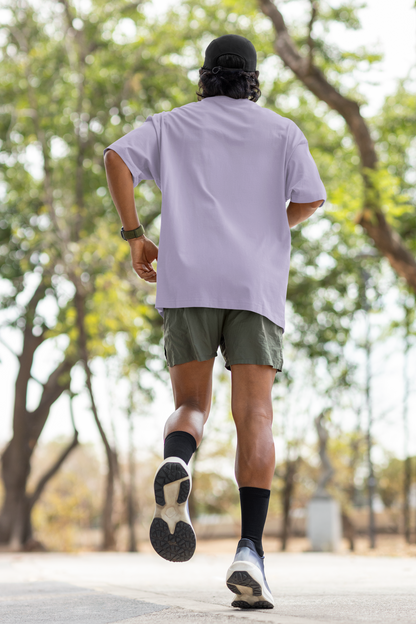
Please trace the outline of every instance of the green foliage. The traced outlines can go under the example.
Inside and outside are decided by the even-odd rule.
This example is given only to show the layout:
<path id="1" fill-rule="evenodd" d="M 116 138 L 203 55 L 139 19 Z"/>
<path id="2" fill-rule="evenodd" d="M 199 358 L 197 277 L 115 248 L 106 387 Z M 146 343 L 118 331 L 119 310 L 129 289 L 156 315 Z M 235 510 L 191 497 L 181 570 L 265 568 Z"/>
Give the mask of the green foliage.
<path id="1" fill-rule="evenodd" d="M 129 247 L 119 237 L 119 219 L 107 191 L 103 160 L 103 148 L 144 120 L 166 95 L 165 88 L 175 80 L 171 72 L 162 83 L 155 77 L 159 68 L 156 60 L 165 44 L 156 37 L 154 56 L 145 55 L 151 33 L 144 15 L 131 4 L 113 5 L 110 16 L 107 3 L 94 2 L 89 16 L 71 5 L 49 2 L 38 12 L 29 2 L 18 9 L 14 3 L 6 4 L 11 19 L 2 29 L 0 99 L 4 104 L 0 112 L 1 150 L 1 178 L 5 194 L 0 207 L 0 275 L 10 284 L 0 303 L 8 312 L 8 324 L 24 330 L 28 321 L 42 341 L 64 335 L 69 338 L 68 353 L 77 351 L 76 313 L 73 302 L 73 276 L 81 280 L 87 293 L 86 318 L 89 350 L 92 356 L 106 357 L 115 353 L 114 336 L 121 333 L 131 341 L 140 342 L 141 330 L 152 326 L 151 342 L 160 342 L 162 319 L 149 313 L 148 295 L 156 289 L 138 280 L 130 266 Z M 161 192 L 151 180 L 136 192 L 139 213 L 146 228 L 157 239 L 157 232 L 151 225 L 160 212 Z M 19 293 L 40 280 L 42 296 L 30 319 L 27 308 L 17 303 Z M 140 35 L 131 42 L 121 42 L 119 29 L 128 20 Z M 55 314 L 41 312 L 54 309 Z"/>
<path id="2" fill-rule="evenodd" d="M 414 209 L 410 202 L 410 197 L 408 194 L 400 193 L 400 180 L 397 176 L 393 176 L 386 168 L 378 167 L 376 170 L 364 168 L 363 171 L 370 181 L 371 185 L 367 195 L 370 205 L 373 203 L 381 208 L 385 214 L 390 226 L 395 229 L 400 226 L 403 216 L 409 213 L 413 214 Z"/>
<path id="3" fill-rule="evenodd" d="M 396 93 L 387 97 L 379 115 L 371 120 L 377 140 L 378 155 L 383 168 L 390 174 L 392 182 L 390 187 L 386 176 L 384 180 L 384 187 L 389 194 L 386 217 L 404 241 L 409 250 L 416 254 L 416 238 L 413 234 L 416 230 L 416 207 L 414 150 L 415 144 L 414 138 L 416 131 L 416 96 L 409 78 L 399 81 Z"/>
<path id="4" fill-rule="evenodd" d="M 343 33 L 349 30 L 358 31 L 361 27 L 358 10 L 366 5 L 362 2 L 348 1 L 335 4 L 324 1 L 313 2 L 317 10 L 311 34 L 313 41 L 312 50 L 309 42 L 310 24 L 312 12 L 310 1 L 305 0 L 299 7 L 296 19 L 287 20 L 286 15 L 285 4 L 289 4 L 291 0 L 279 3 L 279 8 L 286 20 L 290 29 L 290 33 L 302 55 L 307 57 L 312 53 L 314 63 L 345 96 L 357 99 L 360 103 L 364 103 L 365 99 L 359 88 L 359 82 L 353 75 L 357 67 L 361 73 L 368 71 L 382 59 L 382 54 L 378 53 L 372 48 L 364 46 L 350 50 L 346 50 L 340 47 L 336 38 L 329 36 L 335 33 Z M 351 80 L 345 81 L 345 75 L 355 83 L 351 86 Z"/>
<path id="5" fill-rule="evenodd" d="M 344 125 L 334 124 L 336 115 L 302 88 L 283 68 L 273 49 L 274 32 L 271 23 L 258 9 L 256 0 L 219 2 L 187 0 L 169 10 L 166 17 L 148 23 L 140 9 L 126 3 L 110 4 L 95 2 L 91 13 L 78 12 L 70 5 L 71 15 L 79 20 L 75 29 L 60 5 L 49 4 L 42 18 L 29 8 L 22 15 L 15 13 L 15 24 L 25 33 L 27 48 L 14 37 L 15 28 L 4 29 L 7 36 L 3 45 L 5 82 L 2 98 L 7 104 L 0 119 L 7 136 L 2 148 L 7 197 L 2 209 L 15 218 L 0 220 L 0 234 L 7 243 L 1 247 L 14 262 L 2 263 L 3 276 L 12 276 L 13 289 L 3 304 L 9 306 L 23 287 L 23 276 L 35 271 L 52 282 L 46 287 L 60 309 L 53 327 L 39 319 L 46 338 L 66 333 L 74 343 L 77 336 L 72 298 L 58 295 L 68 284 L 68 262 L 83 279 L 90 294 L 87 303 L 87 321 L 90 351 L 95 355 L 106 356 L 115 354 L 114 335 L 123 331 L 135 353 L 133 360 L 143 362 L 139 336 L 144 336 L 142 321 L 151 334 L 151 344 L 161 339 L 161 319 L 150 311 L 146 294 L 155 288 L 133 279 L 128 262 L 128 249 L 118 237 L 118 218 L 107 193 L 102 160 L 103 148 L 153 112 L 170 109 L 195 99 L 196 69 L 202 65 L 206 42 L 225 31 L 245 35 L 256 45 L 260 70 L 263 62 L 274 59 L 278 69 L 262 89 L 266 106 L 294 120 L 306 135 L 329 196 L 325 208 L 292 232 L 292 263 L 288 293 L 295 315 L 299 338 L 294 346 L 305 349 L 310 358 L 325 357 L 330 364 L 343 363 L 341 349 L 348 339 L 350 320 L 362 303 L 351 287 L 359 278 L 352 256 L 367 240 L 354 220 L 363 203 L 364 195 L 357 151 Z M 316 42 L 315 61 L 338 76 L 351 71 L 364 60 L 375 63 L 374 55 L 320 47 L 320 38 L 332 24 L 358 29 L 357 3 L 347 2 L 335 7 L 319 2 L 314 34 Z M 373 176 L 391 224 L 398 228 L 412 216 L 400 173 L 394 175 L 384 166 Z M 45 198 L 44 181 L 35 181 L 22 164 L 27 147 L 40 145 L 50 181 L 55 224 Z M 153 182 L 145 182 L 136 191 L 139 213 L 147 229 L 160 213 L 161 194 Z M 305 12 L 303 25 L 290 24 L 299 46 L 306 40 L 308 16 Z M 330 236 L 313 240 L 310 233 L 319 220 Z M 56 233 L 56 225 L 66 234 L 68 252 Z M 36 111 L 36 119 L 26 113 L 29 100 Z M 394 124 L 394 110 L 389 107 L 389 124 Z M 132 28 L 133 36 L 122 35 L 123 29 Z M 351 65 L 338 66 L 342 55 Z M 52 19 L 54 31 L 45 27 Z M 400 116 L 407 119 L 404 109 L 399 109 Z M 18 164 L 12 168 L 7 159 Z M 17 81 L 10 78 L 18 71 Z"/>

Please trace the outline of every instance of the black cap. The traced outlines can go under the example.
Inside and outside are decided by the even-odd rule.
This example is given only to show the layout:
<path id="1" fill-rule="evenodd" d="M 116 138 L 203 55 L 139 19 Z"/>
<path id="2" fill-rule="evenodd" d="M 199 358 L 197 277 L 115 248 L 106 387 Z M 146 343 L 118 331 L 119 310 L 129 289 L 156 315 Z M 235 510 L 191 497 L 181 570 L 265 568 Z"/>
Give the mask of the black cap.
<path id="1" fill-rule="evenodd" d="M 218 57 L 225 54 L 232 54 L 241 57 L 244 62 L 244 67 L 240 69 L 236 69 L 237 72 L 243 69 L 246 71 L 256 71 L 257 54 L 254 45 L 246 38 L 242 36 L 233 34 L 227 34 L 219 37 L 213 40 L 206 48 L 203 69 L 207 69 L 212 70 L 216 65 Z M 227 68 L 225 63 L 220 66 Z"/>

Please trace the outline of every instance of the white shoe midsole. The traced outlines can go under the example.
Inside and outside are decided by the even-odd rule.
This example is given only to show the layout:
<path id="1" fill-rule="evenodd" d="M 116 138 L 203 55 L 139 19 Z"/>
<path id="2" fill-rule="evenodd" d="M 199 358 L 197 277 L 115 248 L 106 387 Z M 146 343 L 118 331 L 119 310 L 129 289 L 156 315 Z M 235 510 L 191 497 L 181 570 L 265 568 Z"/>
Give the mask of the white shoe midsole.
<path id="1" fill-rule="evenodd" d="M 251 577 L 255 581 L 261 586 L 262 596 L 253 596 L 253 588 L 233 583 L 238 589 L 241 594 L 234 594 L 250 604 L 265 600 L 274 605 L 274 601 L 273 597 L 265 585 L 262 573 L 258 567 L 251 563 L 246 561 L 237 561 L 231 565 L 227 572 L 226 578 L 227 582 L 234 572 L 247 572 Z"/>
<path id="2" fill-rule="evenodd" d="M 189 476 L 177 480 L 167 484 L 163 488 L 165 503 L 163 506 L 156 504 L 154 518 L 160 518 L 166 522 L 169 528 L 170 533 L 174 534 L 176 524 L 180 521 L 187 523 L 193 528 L 191 522 L 189 514 L 188 499 L 183 503 L 178 504 L 177 501 L 179 494 L 181 483 L 189 479 L 191 489 L 192 483 L 191 476 L 185 463 L 182 459 L 178 458 L 169 457 L 159 466 L 158 471 L 165 463 L 172 462 L 179 463 L 184 466 Z"/>

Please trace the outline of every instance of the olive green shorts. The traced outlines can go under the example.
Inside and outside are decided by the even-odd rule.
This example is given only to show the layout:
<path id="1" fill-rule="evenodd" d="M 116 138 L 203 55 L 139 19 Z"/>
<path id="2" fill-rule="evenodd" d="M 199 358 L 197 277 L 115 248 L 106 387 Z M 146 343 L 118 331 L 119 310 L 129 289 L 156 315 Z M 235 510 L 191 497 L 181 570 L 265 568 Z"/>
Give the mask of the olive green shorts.
<path id="1" fill-rule="evenodd" d="M 195 360 L 204 361 L 217 356 L 217 350 L 219 345 L 225 361 L 225 368 L 230 371 L 233 364 L 248 364 L 269 365 L 281 372 L 283 364 L 282 345 L 283 329 L 264 316 L 252 311 L 214 308 L 206 307 L 186 307 L 184 308 L 164 308 L 163 324 L 164 332 L 164 346 L 165 356 L 169 367 Z"/>

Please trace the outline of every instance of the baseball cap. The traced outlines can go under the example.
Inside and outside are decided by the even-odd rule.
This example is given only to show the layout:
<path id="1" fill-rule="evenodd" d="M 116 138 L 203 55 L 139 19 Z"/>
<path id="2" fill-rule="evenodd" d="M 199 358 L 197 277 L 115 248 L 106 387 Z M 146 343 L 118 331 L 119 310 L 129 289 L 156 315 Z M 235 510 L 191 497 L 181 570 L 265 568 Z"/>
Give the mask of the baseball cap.
<path id="1" fill-rule="evenodd" d="M 230 70 L 239 71 L 243 69 L 246 71 L 256 71 L 257 54 L 254 45 L 246 38 L 240 35 L 228 34 L 219 37 L 210 42 L 206 49 L 204 64 L 202 68 L 211 70 L 215 68 L 218 57 L 225 54 L 232 54 L 238 56 L 244 60 L 244 68 L 228 68 Z M 222 63 L 220 67 L 227 68 L 227 64 Z"/>

